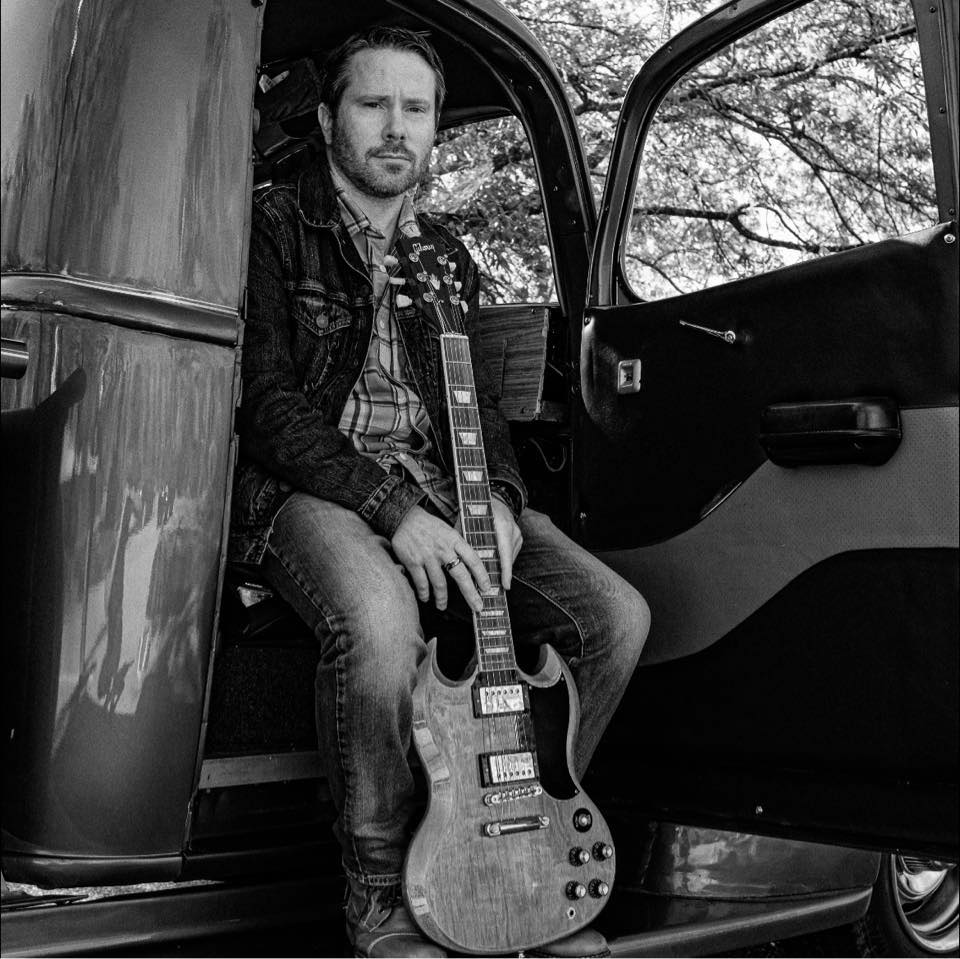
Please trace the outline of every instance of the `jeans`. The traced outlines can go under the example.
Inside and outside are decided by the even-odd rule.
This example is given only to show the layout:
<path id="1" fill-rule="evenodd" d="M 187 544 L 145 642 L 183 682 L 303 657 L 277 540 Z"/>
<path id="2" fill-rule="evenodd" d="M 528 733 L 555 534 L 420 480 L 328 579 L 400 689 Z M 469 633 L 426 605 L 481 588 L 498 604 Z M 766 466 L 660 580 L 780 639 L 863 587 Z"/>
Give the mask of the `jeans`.
<path id="1" fill-rule="evenodd" d="M 404 570 L 392 554 L 389 542 L 354 511 L 298 491 L 287 500 L 274 521 L 263 563 L 264 575 L 314 632 L 321 647 L 316 680 L 317 725 L 320 749 L 338 817 L 334 825 L 347 875 L 367 885 L 384 886 L 397 883 L 413 826 L 415 781 L 410 765 L 412 692 L 427 643 L 421 620 L 438 618 L 419 602 Z M 518 519 L 524 542 L 515 564 L 508 602 L 520 665 L 526 669 L 523 652 L 550 642 L 570 666 L 581 699 L 581 720 L 575 760 L 578 774 L 585 769 L 631 677 L 650 625 L 647 604 L 631 585 L 561 533 L 546 516 L 527 508 Z M 469 620 L 468 609 L 451 583 L 449 618 Z"/>

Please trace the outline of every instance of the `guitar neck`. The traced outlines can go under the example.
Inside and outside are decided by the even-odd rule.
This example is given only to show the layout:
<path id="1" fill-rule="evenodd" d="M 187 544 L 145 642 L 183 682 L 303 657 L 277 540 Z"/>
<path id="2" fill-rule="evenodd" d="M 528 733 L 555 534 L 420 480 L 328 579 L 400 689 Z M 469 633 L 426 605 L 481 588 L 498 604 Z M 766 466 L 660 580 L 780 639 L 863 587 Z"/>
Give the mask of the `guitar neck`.
<path id="1" fill-rule="evenodd" d="M 468 340 L 465 335 L 446 333 L 441 336 L 441 347 L 449 411 L 455 475 L 464 538 L 480 557 L 492 583 L 492 590 L 482 596 L 484 609 L 473 614 L 478 664 L 481 671 L 500 672 L 516 670 L 515 653 L 505 594 L 501 582 L 501 570 L 493 517 L 491 495 Z"/>

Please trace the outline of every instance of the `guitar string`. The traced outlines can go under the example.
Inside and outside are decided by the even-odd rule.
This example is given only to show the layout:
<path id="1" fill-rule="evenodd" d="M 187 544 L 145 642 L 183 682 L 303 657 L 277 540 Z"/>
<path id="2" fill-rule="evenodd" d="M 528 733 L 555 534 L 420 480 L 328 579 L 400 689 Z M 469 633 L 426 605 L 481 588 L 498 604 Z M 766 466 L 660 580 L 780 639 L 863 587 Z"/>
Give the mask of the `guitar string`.
<path id="1" fill-rule="evenodd" d="M 514 714 L 512 723 L 514 736 L 514 740 L 521 751 L 530 751 L 530 744 L 527 740 L 526 729 L 523 713 Z M 461 341 L 456 344 L 459 361 L 463 363 L 474 397 L 476 397 L 475 384 L 472 380 L 472 366 L 469 360 L 469 347 Z M 506 600 L 501 587 L 500 594 L 502 598 L 503 612 L 502 616 L 506 627 L 510 647 L 513 648 L 512 630 L 510 626 L 506 608 Z M 460 313 L 458 304 L 452 303 L 455 315 Z M 510 677 L 505 672 L 502 678 L 503 683 L 508 682 Z M 516 673 L 516 665 L 514 660 L 513 668 L 514 678 L 519 679 Z M 462 314 L 457 316 L 462 327 L 463 321 Z"/>
<path id="2" fill-rule="evenodd" d="M 457 430 L 466 425 L 458 422 L 457 410 L 452 393 L 454 387 L 451 382 L 449 356 L 452 340 L 442 341 L 443 348 L 447 401 L 454 433 L 451 440 L 461 453 L 465 452 L 457 442 Z M 482 739 L 485 751 L 489 755 L 495 752 L 495 728 L 489 717 L 481 712 L 480 719 Z M 478 650 L 478 664 L 481 671 L 486 667 L 483 644 L 482 619 L 474 611 L 472 615 Z M 441 334 L 452 331 L 451 324 L 445 315 L 439 302 L 435 298 L 432 302 L 441 327 Z M 464 536 L 469 536 L 471 532 L 468 525 L 467 510 L 462 510 L 462 520 Z M 462 466 L 457 463 L 457 468 L 461 471 L 455 479 L 458 488 L 462 489 Z M 470 464 L 479 466 L 483 464 Z"/>
<path id="3" fill-rule="evenodd" d="M 459 328 L 446 317 L 441 300 L 433 293 L 430 302 L 434 305 L 441 327 L 441 334 L 446 328 L 456 335 L 464 336 L 463 313 L 459 303 L 449 300 L 454 316 L 459 322 Z M 460 342 L 450 341 L 450 347 L 457 352 L 455 361 L 463 364 L 468 382 L 460 384 L 469 388 L 474 399 L 476 398 L 476 390 L 472 375 L 472 367 L 469 357 L 469 346 Z M 513 739 L 519 750 L 533 753 L 527 734 L 527 730 L 523 712 L 514 714 L 512 723 L 513 729 Z M 506 639 L 511 650 L 513 646 L 513 638 L 501 583 L 497 582 L 498 596 L 501 600 L 500 604 L 503 608 L 500 616 L 506 629 Z M 506 668 L 498 670 L 494 668 L 494 681 L 504 685 L 509 683 L 510 676 Z M 455 428 L 457 407 L 452 403 L 453 398 L 450 394 L 452 389 L 449 376 L 447 377 L 448 405 Z M 445 278 L 443 284 L 448 290 L 452 283 L 452 276 L 444 263 L 444 272 Z M 484 647 L 482 625 L 477 634 L 480 639 L 477 646 L 482 651 Z M 470 520 L 464 514 L 463 519 L 465 533 L 467 532 Z M 513 666 L 514 679 L 520 680 L 516 670 L 515 659 Z M 479 413 L 477 407 L 477 421 L 476 428 L 479 433 Z M 477 463 L 483 467 L 483 472 L 486 473 L 486 463 Z M 495 529 L 493 535 L 494 549 L 496 549 Z M 507 660 L 503 667 L 508 667 L 510 656 Z M 478 522 L 478 528 L 482 530 L 483 524 Z M 486 502 L 491 502 L 488 493 Z M 469 425 L 473 427 L 472 423 L 458 425 Z M 484 530 L 489 536 L 490 530 Z M 488 514 L 488 521 L 493 519 Z M 497 562 L 498 574 L 499 580 L 499 566 Z"/>

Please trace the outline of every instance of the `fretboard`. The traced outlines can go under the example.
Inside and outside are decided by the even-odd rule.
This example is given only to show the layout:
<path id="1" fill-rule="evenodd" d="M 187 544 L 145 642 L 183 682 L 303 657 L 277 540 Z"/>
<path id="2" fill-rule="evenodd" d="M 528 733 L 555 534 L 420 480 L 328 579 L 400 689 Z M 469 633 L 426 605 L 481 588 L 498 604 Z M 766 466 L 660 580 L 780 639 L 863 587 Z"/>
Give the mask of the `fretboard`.
<path id="1" fill-rule="evenodd" d="M 501 584 L 501 571 L 493 518 L 491 496 L 468 340 L 465 335 L 446 333 L 440 337 L 449 410 L 455 475 L 464 538 L 480 557 L 489 576 L 493 588 L 483 596 L 483 610 L 474 613 L 474 628 L 479 669 L 483 672 L 500 672 L 516 670 L 514 647 L 505 594 Z"/>

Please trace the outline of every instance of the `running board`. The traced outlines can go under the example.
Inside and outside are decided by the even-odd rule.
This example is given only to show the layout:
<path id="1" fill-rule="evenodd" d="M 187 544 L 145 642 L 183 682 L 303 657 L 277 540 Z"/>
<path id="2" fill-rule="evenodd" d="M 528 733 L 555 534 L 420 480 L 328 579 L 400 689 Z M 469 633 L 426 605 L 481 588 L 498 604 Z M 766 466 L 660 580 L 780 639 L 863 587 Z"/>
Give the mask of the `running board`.
<path id="1" fill-rule="evenodd" d="M 727 954 L 732 950 L 818 932 L 854 922 L 866 914 L 872 894 L 871 887 L 802 898 L 714 903 L 719 912 L 733 913 L 713 919 L 702 919 L 707 902 L 703 899 L 687 900 L 700 918 L 643 933 L 623 935 L 608 940 L 611 956 L 636 957 L 689 956 Z M 677 904 L 682 900 L 669 900 L 640 893 L 639 897 Z"/>
<path id="2" fill-rule="evenodd" d="M 111 949 L 125 955 L 136 955 L 137 948 L 161 946 L 205 937 L 256 933 L 263 930 L 320 922 L 339 932 L 342 927 L 342 879 L 289 881 L 243 885 L 215 883 L 171 884 L 151 891 L 49 904 L 38 898 L 33 905 L 21 898 L 4 899 L 2 957 L 84 955 Z"/>
<path id="3" fill-rule="evenodd" d="M 4 900 L 2 957 L 76 955 L 111 949 L 134 955 L 137 947 L 156 947 L 201 937 L 248 933 L 310 923 L 325 931 L 328 938 L 340 935 L 342 880 L 306 880 L 239 885 L 210 882 L 184 886 L 175 884 L 152 891 L 75 902 L 61 897 L 40 897 L 30 904 L 16 897 Z M 651 931 L 609 938 L 611 956 L 717 955 L 744 947 L 812 933 L 853 922 L 866 913 L 872 890 L 867 888 L 822 896 L 773 901 L 711 903 L 702 899 L 686 900 L 691 909 L 690 920 Z M 675 905 L 684 901 L 626 893 L 631 899 L 641 897 Z M 715 905 L 720 918 L 703 920 L 704 909 Z"/>

